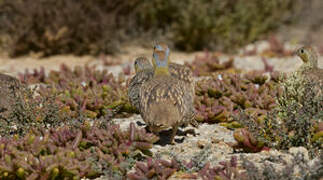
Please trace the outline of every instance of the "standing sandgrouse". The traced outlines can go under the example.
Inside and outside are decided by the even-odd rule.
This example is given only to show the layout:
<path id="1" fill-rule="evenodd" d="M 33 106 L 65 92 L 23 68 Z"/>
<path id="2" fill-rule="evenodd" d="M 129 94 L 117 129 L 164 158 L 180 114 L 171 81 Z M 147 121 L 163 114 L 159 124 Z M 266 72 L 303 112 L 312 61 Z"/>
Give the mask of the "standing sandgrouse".
<path id="1" fill-rule="evenodd" d="M 154 71 L 153 67 L 149 61 L 146 57 L 139 57 L 135 60 L 134 65 L 136 74 L 130 81 L 128 91 L 129 102 L 139 110 L 140 109 L 139 104 L 139 89 L 143 83 L 149 80 L 153 77 Z M 192 120 L 191 122 L 187 121 L 196 127 L 198 125 L 194 118 L 195 114 L 195 110 L 193 105 L 194 101 L 195 93 L 195 84 L 192 71 L 186 66 L 174 63 L 169 62 L 169 72 L 171 76 L 179 80 L 184 82 L 185 89 L 186 91 L 186 95 L 190 97 L 186 99 L 186 103 L 192 108 L 189 112 L 193 114 L 187 114 L 187 118 Z M 160 43 L 156 45 L 163 47 L 169 51 L 169 49 L 167 45 L 163 43 Z M 169 58 L 169 53 L 168 56 Z"/>
<path id="2" fill-rule="evenodd" d="M 307 79 L 311 81 L 320 81 L 320 83 L 323 83 L 323 69 L 318 68 L 318 56 L 314 49 L 311 47 L 307 46 L 299 48 L 296 52 L 296 54 L 302 59 L 303 63 L 302 65 L 297 71 L 302 77 Z"/>
<path id="3" fill-rule="evenodd" d="M 142 85 L 144 83 L 152 78 L 154 73 L 153 71 L 153 67 L 149 61 L 146 57 L 139 57 L 135 59 L 134 65 L 136 74 L 135 75 L 130 81 L 128 89 L 128 95 L 130 103 L 138 110 L 140 109 L 139 96 L 139 92 Z"/>
<path id="4" fill-rule="evenodd" d="M 172 134 L 170 139 L 171 143 L 174 143 L 174 137 L 176 134 L 177 130 L 180 125 L 189 123 L 194 117 L 194 109 L 192 96 L 191 91 L 183 80 L 179 80 L 171 75 L 169 69 L 169 48 L 165 45 L 159 44 L 154 47 L 153 58 L 153 77 L 149 80 L 141 85 L 139 92 L 139 99 L 140 113 L 143 119 L 146 123 L 149 129 L 156 134 L 163 130 L 172 127 Z"/>

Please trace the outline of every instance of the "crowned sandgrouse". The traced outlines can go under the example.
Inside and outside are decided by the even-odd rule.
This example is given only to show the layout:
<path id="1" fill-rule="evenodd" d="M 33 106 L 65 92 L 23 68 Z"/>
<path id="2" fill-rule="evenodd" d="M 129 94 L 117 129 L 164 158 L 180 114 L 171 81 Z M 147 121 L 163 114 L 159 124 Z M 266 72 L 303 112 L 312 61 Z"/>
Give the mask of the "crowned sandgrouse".
<path id="1" fill-rule="evenodd" d="M 136 74 L 130 81 L 128 89 L 128 95 L 130 103 L 134 106 L 139 110 L 140 109 L 139 105 L 139 89 L 143 83 L 149 80 L 153 77 L 154 71 L 153 67 L 149 61 L 146 57 L 141 56 L 136 59 L 134 63 L 135 70 Z M 187 114 L 187 118 L 191 119 L 191 124 L 196 127 L 198 125 L 194 118 L 195 112 L 193 106 L 195 94 L 195 84 L 192 71 L 186 66 L 174 63 L 169 62 L 169 67 L 168 69 L 171 76 L 184 82 L 186 92 L 186 96 L 190 97 L 186 99 L 186 103 L 192 105 L 191 115 Z M 164 47 L 170 54 L 168 46 L 164 43 L 160 43 L 156 45 Z M 169 53 L 168 56 L 169 59 Z"/>
<path id="2" fill-rule="evenodd" d="M 304 78 L 308 79 L 312 81 L 320 81 L 322 84 L 323 80 L 323 69 L 318 68 L 318 56 L 316 52 L 312 47 L 308 46 L 306 46 L 299 48 L 296 52 L 296 54 L 302 59 L 303 63 L 299 69 L 298 68 L 297 73 L 299 73 Z"/>
<path id="3" fill-rule="evenodd" d="M 172 144 L 179 125 L 190 123 L 194 117 L 194 108 L 192 94 L 191 86 L 187 86 L 186 82 L 172 76 L 169 70 L 169 48 L 163 44 L 158 44 L 154 47 L 153 58 L 153 77 L 142 84 L 139 90 L 139 101 L 140 113 L 143 119 L 147 124 L 148 127 L 152 132 L 157 133 L 168 128 L 172 127 L 171 140 Z"/>

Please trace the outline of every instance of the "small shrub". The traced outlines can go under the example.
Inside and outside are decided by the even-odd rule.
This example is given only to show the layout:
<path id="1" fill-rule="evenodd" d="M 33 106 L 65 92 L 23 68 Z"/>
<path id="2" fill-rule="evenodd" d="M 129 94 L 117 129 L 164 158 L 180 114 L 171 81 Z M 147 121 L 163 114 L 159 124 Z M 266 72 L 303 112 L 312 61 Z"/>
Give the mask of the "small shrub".
<path id="1" fill-rule="evenodd" d="M 297 146 L 303 146 L 309 149 L 311 157 L 319 155 L 323 144 L 323 138 L 322 134 L 323 128 L 323 121 L 322 123 L 323 115 L 323 104 L 322 83 L 318 81 L 311 81 L 299 77 L 296 72 L 282 82 L 282 93 L 277 98 L 277 106 L 270 112 L 267 115 L 262 121 L 257 121 L 254 117 L 248 116 L 245 118 L 239 118 L 241 123 L 248 127 L 248 129 L 257 140 L 271 147 L 278 149 L 283 149 L 285 150 Z"/>
<path id="2" fill-rule="evenodd" d="M 81 1 L 73 0 L 69 1 L 59 0 L 49 0 L 45 1 L 41 0 L 28 0 L 24 1 L 16 0 L 5 0 L 1 3 L 2 15 L 0 21 L 0 25 L 1 33 L 10 36 L 9 47 L 11 56 L 15 56 L 32 52 L 41 52 L 44 56 L 58 54 L 71 53 L 79 55 L 87 54 L 110 53 L 115 52 L 118 48 L 124 29 L 121 24 L 130 22 L 122 19 L 132 12 L 128 10 L 135 7 L 137 1 L 125 2 L 119 0 L 117 1 Z"/>
<path id="3" fill-rule="evenodd" d="M 2 118 L 0 122 L 0 135 L 5 136 L 17 134 L 21 135 L 26 133 L 33 129 L 56 127 L 67 121 L 71 121 L 72 118 L 68 112 L 64 110 L 65 108 L 57 103 L 55 99 L 56 98 L 55 94 L 47 96 L 41 96 L 37 95 L 35 90 L 22 85 L 19 92 L 15 92 L 13 91 L 7 94 L 15 101 L 12 105 L 11 110 L 6 117 Z"/>
<path id="4" fill-rule="evenodd" d="M 204 48 L 215 48 L 228 50 L 232 50 L 240 46 L 253 41 L 259 38 L 265 34 L 273 30 L 290 18 L 294 11 L 300 5 L 300 1 L 294 1 L 290 0 L 284 1 L 279 0 L 269 1 L 260 1 L 254 0 L 250 1 L 240 0 L 233 1 L 209 0 L 198 1 L 192 0 L 178 1 L 172 0 L 170 1 L 156 0 L 143 3 L 139 6 L 143 10 L 138 13 L 139 21 L 146 29 L 153 28 L 162 29 L 165 31 L 169 31 L 176 46 L 181 49 L 190 50 L 200 50 Z"/>
<path id="5" fill-rule="evenodd" d="M 119 49 L 120 43 L 130 39 L 144 37 L 144 41 L 139 42 L 143 44 L 162 37 L 172 41 L 176 47 L 186 50 L 200 50 L 204 48 L 232 50 L 258 39 L 275 29 L 280 25 L 290 21 L 290 17 L 293 17 L 301 1 L 285 0 L 260 1 L 256 0 L 238 0 L 234 1 L 208 0 L 198 1 L 192 0 L 174 1 L 176 0 L 165 1 L 161 0 L 147 1 L 134 0 L 130 1 L 114 0 L 83 1 L 72 0 L 68 1 L 60 0 L 2 0 L 0 6 L 1 11 L 0 26 L 0 44 L 6 46 L 12 56 L 16 56 L 32 52 L 40 53 L 44 56 L 56 54 L 71 53 L 79 55 L 88 54 L 96 55 L 100 53 L 113 53 Z"/>
<path id="6" fill-rule="evenodd" d="M 323 110 L 323 97 L 322 88 L 323 90 L 322 82 L 316 81 L 312 81 L 298 77 L 298 76 L 294 74 L 284 81 L 282 85 L 284 92 L 278 99 L 278 106 L 268 119 L 266 123 L 266 129 L 272 127 L 272 131 L 268 131 L 268 136 L 277 141 L 276 143 L 271 142 L 271 145 L 277 148 L 284 149 L 294 146 L 305 146 L 313 153 L 322 148 L 323 142 L 322 130 Z M 280 126 L 278 130 L 275 124 Z"/>

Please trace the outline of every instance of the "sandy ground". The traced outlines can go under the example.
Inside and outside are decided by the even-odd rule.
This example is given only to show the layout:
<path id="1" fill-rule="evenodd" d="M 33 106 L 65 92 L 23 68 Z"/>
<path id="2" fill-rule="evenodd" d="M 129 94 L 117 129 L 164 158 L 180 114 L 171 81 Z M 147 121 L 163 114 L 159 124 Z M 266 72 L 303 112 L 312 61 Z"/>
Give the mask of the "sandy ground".
<path id="1" fill-rule="evenodd" d="M 17 58 L 10 58 L 0 54 L 0 72 L 16 76 L 20 73 L 23 73 L 26 69 L 30 70 L 37 69 L 44 67 L 46 72 L 53 70 L 58 70 L 61 64 L 63 63 L 70 67 L 74 67 L 80 65 L 96 65 L 98 69 L 107 69 L 116 75 L 126 66 L 132 66 L 132 63 L 136 57 L 143 55 L 151 58 L 152 49 L 131 46 L 127 46 L 122 50 L 122 54 L 98 56 L 99 57 L 87 56 L 59 55 L 45 58 L 38 58 L 35 56 L 25 56 Z M 248 56 L 242 55 L 242 50 L 235 55 L 225 55 L 223 54 L 219 56 L 221 61 L 224 61 L 233 56 L 235 66 L 244 70 L 263 69 L 264 65 L 261 60 L 262 56 L 256 55 Z M 298 57 L 294 56 L 288 56 L 286 57 L 266 57 L 269 64 L 274 66 L 274 69 L 279 71 L 290 72 L 298 68 L 302 63 Z M 205 52 L 200 51 L 200 52 L 187 53 L 183 52 L 173 51 L 171 55 L 171 61 L 182 64 L 185 62 L 190 62 L 194 60 L 196 56 L 204 56 Z M 256 45 L 259 51 L 266 49 L 269 43 L 263 42 L 258 42 L 243 49 L 249 49 Z M 319 59 L 319 66 L 323 68 L 323 58 L 322 55 Z M 114 62 L 114 65 L 105 65 L 105 61 Z M 286 46 L 292 50 L 296 49 L 297 46 Z"/>
<path id="2" fill-rule="evenodd" d="M 16 76 L 18 73 L 22 73 L 27 69 L 31 70 L 36 69 L 40 69 L 41 67 L 45 67 L 46 72 L 53 70 L 58 70 L 61 64 L 65 64 L 70 67 L 74 67 L 80 65 L 96 65 L 99 69 L 106 68 L 110 70 L 114 73 L 119 72 L 122 68 L 132 64 L 135 58 L 143 55 L 149 57 L 151 56 L 151 49 L 147 49 L 130 46 L 126 47 L 122 50 L 122 54 L 111 55 L 107 55 L 95 57 L 91 56 L 84 56 L 62 55 L 58 55 L 45 58 L 38 58 L 34 56 L 25 56 L 17 58 L 11 58 L 0 54 L 0 72 Z M 172 57 L 173 61 L 178 63 L 182 63 L 185 61 L 192 61 L 197 54 L 203 54 L 203 52 L 188 53 L 178 52 L 173 52 Z M 105 61 L 111 61 L 116 63 L 120 65 L 104 65 Z"/>

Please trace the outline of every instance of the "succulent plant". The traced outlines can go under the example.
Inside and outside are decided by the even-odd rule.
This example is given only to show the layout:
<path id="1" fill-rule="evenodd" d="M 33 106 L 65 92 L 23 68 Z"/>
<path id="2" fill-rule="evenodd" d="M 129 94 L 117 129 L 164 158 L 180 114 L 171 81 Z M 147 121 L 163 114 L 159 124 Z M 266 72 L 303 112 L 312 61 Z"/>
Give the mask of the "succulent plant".
<path id="1" fill-rule="evenodd" d="M 29 84 L 32 83 L 44 83 L 48 86 L 41 88 L 39 93 L 43 96 L 49 96 L 52 94 L 57 94 L 57 102 L 62 105 L 69 106 L 65 107 L 76 116 L 81 115 L 91 118 L 98 118 L 109 114 L 120 115 L 126 115 L 126 113 L 131 113 L 135 112 L 135 108 L 132 107 L 128 101 L 125 80 L 122 78 L 116 78 L 105 70 L 101 71 L 97 70 L 93 67 L 86 66 L 82 67 L 78 66 L 73 70 L 65 65 L 62 65 L 59 71 L 51 71 L 47 77 L 43 70 L 38 71 L 36 70 L 32 73 L 27 72 L 20 75 L 20 79 L 24 82 Z"/>
<path id="2" fill-rule="evenodd" d="M 127 98 L 125 80 L 121 78 L 117 79 L 106 71 L 102 71 L 95 70 L 95 67 L 77 67 L 73 70 L 62 64 L 60 71 L 51 71 L 47 77 L 42 69 L 31 73 L 27 72 L 20 75 L 20 79 L 26 83 L 46 83 L 47 87 L 39 89 L 41 96 L 47 97 L 53 94 L 57 94 L 57 103 L 65 109 L 71 116 L 75 118 L 81 115 L 90 118 L 99 118 L 106 115 L 122 116 L 136 112 L 135 108 L 130 105 Z M 240 109 L 256 108 L 266 110 L 270 110 L 275 104 L 273 97 L 276 92 L 274 85 L 275 81 L 266 82 L 268 77 L 262 74 L 262 71 L 255 71 L 242 76 L 229 73 L 217 74 L 213 74 L 211 79 L 207 80 L 202 80 L 197 83 L 196 92 L 195 106 L 198 112 L 196 117 L 199 122 L 223 122 L 227 123 L 231 116 L 236 113 Z M 232 62 L 227 62 L 227 64 L 220 64 L 216 56 L 210 58 L 207 53 L 203 61 L 197 59 L 195 63 L 198 70 L 205 68 L 202 72 L 210 72 L 232 68 L 233 70 Z M 240 126 L 229 122 L 226 126 Z M 194 61 L 191 67 L 194 69 Z M 208 68 L 215 67 L 212 69 Z"/>
<path id="3" fill-rule="evenodd" d="M 177 162 L 173 160 L 169 162 L 169 161 L 164 160 L 160 159 L 154 160 L 150 158 L 148 158 L 146 164 L 142 162 L 137 162 L 135 167 L 135 171 L 134 173 L 130 173 L 126 176 L 131 180 L 150 179 L 154 177 L 158 179 L 166 179 L 170 177 L 173 173 L 179 170 L 179 166 Z"/>
<path id="4" fill-rule="evenodd" d="M 265 146 L 264 142 L 260 140 L 255 138 L 246 128 L 240 128 L 235 130 L 233 135 L 237 143 L 233 145 L 233 148 L 236 149 L 243 149 L 244 152 L 254 152 L 252 153 L 259 152 L 265 150 L 269 150 L 269 148 Z"/>
<path id="5" fill-rule="evenodd" d="M 267 81 L 267 77 L 260 72 L 251 72 L 243 76 L 238 74 L 223 73 L 221 74 L 217 73 L 213 74 L 210 79 L 202 80 L 197 82 L 196 91 L 195 107 L 197 111 L 196 119 L 200 122 L 216 123 L 221 122 L 228 126 L 232 126 L 232 124 L 226 124 L 231 122 L 234 116 L 238 115 L 240 110 L 245 110 L 257 113 L 261 116 L 275 107 L 276 103 L 275 98 L 279 92 L 274 81 Z"/>
<path id="6" fill-rule="evenodd" d="M 125 175 L 127 168 L 131 166 L 129 159 L 136 157 L 138 151 L 146 153 L 158 139 L 155 135 L 146 133 L 144 129 L 137 129 L 133 123 L 132 123 L 127 131 L 121 131 L 118 125 L 108 125 L 102 128 L 95 126 L 84 125 L 79 129 L 71 128 L 66 126 L 58 129 L 54 129 L 39 131 L 32 131 L 28 134 L 22 137 L 15 136 L 11 138 L 0 138 L 0 179 L 62 179 L 66 178 L 71 179 L 79 179 L 83 177 L 92 178 L 105 174 L 111 175 L 116 174 Z"/>
<path id="7" fill-rule="evenodd" d="M 173 159 L 169 161 L 161 159 L 153 159 L 149 158 L 144 162 L 137 162 L 133 172 L 128 173 L 127 177 L 131 180 L 150 179 L 166 179 L 170 177 L 187 179 L 194 179 L 201 178 L 204 180 L 219 179 L 224 180 L 243 179 L 247 179 L 246 173 L 241 173 L 237 165 L 237 157 L 232 157 L 230 161 L 224 161 L 220 162 L 218 166 L 212 167 L 211 168 L 210 163 L 205 164 L 201 169 L 196 172 L 189 171 L 194 168 L 192 162 L 189 163 L 179 162 Z M 186 167 L 180 167 L 184 165 Z"/>
<path id="8" fill-rule="evenodd" d="M 213 73 L 210 78 L 201 80 L 197 82 L 196 89 L 195 107 L 197 111 L 196 119 L 200 122 L 219 123 L 223 126 L 234 129 L 236 128 L 249 127 L 235 130 L 234 137 L 238 143 L 233 145 L 233 148 L 238 149 L 242 149 L 248 152 L 260 152 L 258 151 L 269 149 L 261 138 L 258 138 L 248 131 L 261 127 L 261 125 L 267 116 L 277 105 L 276 98 L 282 93 L 282 89 L 279 87 L 279 83 L 283 77 L 280 73 L 268 68 L 267 70 L 270 71 L 269 75 L 264 74 L 266 70 L 257 71 L 251 71 L 245 74 L 217 73 Z"/>

